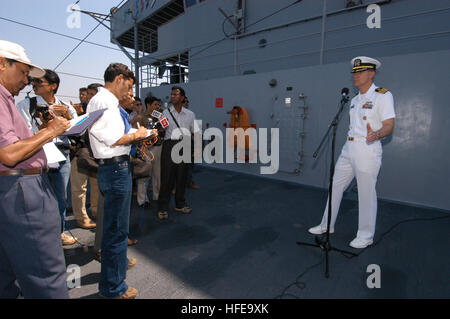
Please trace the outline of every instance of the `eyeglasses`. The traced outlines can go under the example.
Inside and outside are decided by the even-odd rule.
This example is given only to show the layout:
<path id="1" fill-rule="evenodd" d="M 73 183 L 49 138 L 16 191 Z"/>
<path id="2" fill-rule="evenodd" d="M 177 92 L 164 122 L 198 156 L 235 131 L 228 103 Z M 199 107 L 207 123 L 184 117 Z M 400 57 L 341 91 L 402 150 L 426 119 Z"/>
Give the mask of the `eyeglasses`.
<path id="1" fill-rule="evenodd" d="M 44 82 L 46 81 L 38 78 L 33 78 L 32 81 L 33 82 L 37 84 L 49 84 L 48 82 Z"/>

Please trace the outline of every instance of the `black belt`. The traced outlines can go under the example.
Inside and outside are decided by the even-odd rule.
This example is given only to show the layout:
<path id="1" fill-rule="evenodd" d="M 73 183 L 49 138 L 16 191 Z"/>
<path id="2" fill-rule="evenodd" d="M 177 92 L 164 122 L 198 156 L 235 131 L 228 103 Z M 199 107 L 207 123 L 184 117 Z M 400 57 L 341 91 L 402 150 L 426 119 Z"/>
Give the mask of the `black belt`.
<path id="1" fill-rule="evenodd" d="M 16 169 L 10 170 L 0 171 L 0 176 L 16 176 L 31 175 L 44 174 L 48 172 L 49 171 L 48 167 L 44 167 L 46 168 L 40 168 L 20 169 Z"/>
<path id="2" fill-rule="evenodd" d="M 105 159 L 97 159 L 97 161 L 99 165 L 110 164 L 118 162 L 121 162 L 130 160 L 130 156 L 128 155 L 119 155 L 121 156 L 116 156 L 111 158 Z"/>

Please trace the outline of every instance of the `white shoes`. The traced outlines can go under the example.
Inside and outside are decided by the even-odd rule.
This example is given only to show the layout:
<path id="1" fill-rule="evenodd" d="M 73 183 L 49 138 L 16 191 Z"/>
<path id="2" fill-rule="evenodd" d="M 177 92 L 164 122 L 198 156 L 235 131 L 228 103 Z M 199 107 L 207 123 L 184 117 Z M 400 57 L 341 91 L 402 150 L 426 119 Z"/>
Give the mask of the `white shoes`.
<path id="1" fill-rule="evenodd" d="M 360 249 L 365 248 L 372 244 L 373 242 L 374 241 L 370 239 L 366 239 L 358 238 L 358 237 L 351 241 L 349 245 L 354 248 Z"/>
<path id="2" fill-rule="evenodd" d="M 319 235 L 322 234 L 326 233 L 327 229 L 326 227 L 322 227 L 322 225 L 318 225 L 318 226 L 313 227 L 308 230 L 311 234 Z M 334 233 L 334 228 L 331 228 L 330 226 L 330 234 L 333 233 Z"/>
<path id="3" fill-rule="evenodd" d="M 349 245 L 353 248 L 360 249 L 366 248 L 370 245 L 372 245 L 373 241 L 372 239 L 365 239 L 356 237 L 355 239 L 351 241 Z M 326 233 L 326 227 L 321 226 L 323 225 L 319 225 L 314 227 L 313 227 L 308 230 L 310 234 L 318 235 Z M 330 234 L 334 232 L 334 228 L 330 228 Z"/>

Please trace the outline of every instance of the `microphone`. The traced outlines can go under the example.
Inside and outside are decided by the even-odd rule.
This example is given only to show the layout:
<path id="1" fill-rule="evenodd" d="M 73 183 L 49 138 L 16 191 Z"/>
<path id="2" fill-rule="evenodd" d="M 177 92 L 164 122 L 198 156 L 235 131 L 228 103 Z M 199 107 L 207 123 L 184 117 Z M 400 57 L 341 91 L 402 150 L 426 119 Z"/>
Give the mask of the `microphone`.
<path id="1" fill-rule="evenodd" d="M 160 119 L 162 117 L 162 113 L 159 112 L 155 110 L 154 109 L 151 115 L 152 116 L 158 119 Z"/>
<path id="2" fill-rule="evenodd" d="M 157 123 L 160 123 L 163 128 L 166 128 L 169 124 L 169 123 L 166 117 L 163 116 L 163 114 L 155 110 L 154 110 L 151 115 L 152 116 L 158 119 L 158 122 L 155 122 L 155 127 Z"/>
<path id="3" fill-rule="evenodd" d="M 347 88 L 343 88 L 341 91 L 342 98 L 341 101 L 343 103 L 347 103 L 349 99 L 348 93 L 349 95 L 349 89 Z"/>

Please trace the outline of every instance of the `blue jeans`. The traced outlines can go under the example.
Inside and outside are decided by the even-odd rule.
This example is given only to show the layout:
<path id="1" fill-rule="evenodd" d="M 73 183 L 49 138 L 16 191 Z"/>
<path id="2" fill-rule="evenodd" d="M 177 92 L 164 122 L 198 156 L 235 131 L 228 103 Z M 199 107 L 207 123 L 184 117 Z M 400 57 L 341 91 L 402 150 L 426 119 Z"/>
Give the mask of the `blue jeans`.
<path id="1" fill-rule="evenodd" d="M 127 291 L 128 287 L 125 282 L 128 260 L 126 255 L 127 251 L 127 242 L 129 230 L 129 221 L 132 191 L 132 172 L 130 160 L 119 162 L 99 165 L 98 172 L 98 180 L 99 188 L 104 198 L 103 230 L 102 234 L 101 257 L 101 276 L 99 284 L 100 293 L 104 296 L 110 298 L 117 297 L 123 294 Z"/>
<path id="2" fill-rule="evenodd" d="M 66 157 L 66 161 L 59 162 L 59 169 L 51 169 L 48 174 L 48 177 L 56 195 L 59 209 L 59 213 L 61 218 L 61 234 L 66 229 L 65 224 L 66 211 L 67 199 L 67 190 L 70 177 L 70 172 L 71 168 L 69 152 L 67 150 L 67 156 L 65 152 Z"/>

